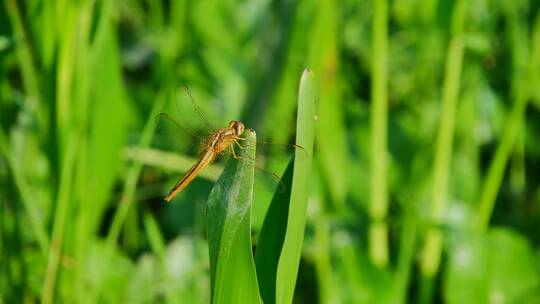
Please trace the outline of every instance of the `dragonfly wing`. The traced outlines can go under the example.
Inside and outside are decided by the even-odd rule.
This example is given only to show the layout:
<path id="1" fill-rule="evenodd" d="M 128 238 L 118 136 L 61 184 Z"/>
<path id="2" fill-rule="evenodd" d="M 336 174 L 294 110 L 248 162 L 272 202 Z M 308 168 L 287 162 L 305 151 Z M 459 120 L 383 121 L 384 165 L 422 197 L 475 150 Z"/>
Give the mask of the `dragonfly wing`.
<path id="1" fill-rule="evenodd" d="M 236 158 L 237 161 L 250 161 L 255 162 L 255 188 L 268 193 L 281 192 L 285 191 L 287 187 L 281 179 L 281 174 L 294 155 L 299 154 L 298 161 L 306 158 L 307 154 L 303 148 L 299 146 L 290 144 L 276 144 L 265 142 L 258 142 L 256 145 L 257 151 L 255 159 L 248 159 L 237 157 L 231 154 L 231 149 L 225 150 L 221 158 Z M 234 150 L 236 150 L 248 148 L 248 144 L 240 140 L 237 144 L 233 144 Z M 235 154 L 238 155 L 237 151 Z"/>
<path id="2" fill-rule="evenodd" d="M 295 157 L 295 161 L 304 161 L 307 157 L 307 152 L 302 146 L 294 144 L 286 144 L 266 142 L 256 142 L 257 164 L 259 165 L 270 164 L 287 162 L 292 158 L 290 157 Z"/>
<path id="3" fill-rule="evenodd" d="M 183 123 L 174 119 L 166 113 L 160 113 L 155 117 L 156 127 L 156 134 L 153 146 L 157 148 L 174 151 L 190 151 L 195 150 L 191 155 L 200 151 L 208 135 L 205 131 L 194 129 Z"/>
<path id="4" fill-rule="evenodd" d="M 156 147 L 168 150 L 187 152 L 190 154 L 197 154 L 204 146 L 204 142 L 216 128 L 213 127 L 205 117 L 202 110 L 195 101 L 188 87 L 184 85 L 173 89 L 167 100 L 163 113 L 158 114 L 156 118 L 157 130 L 156 135 Z"/>
<path id="5" fill-rule="evenodd" d="M 296 162 L 307 159 L 307 151 L 301 146 L 293 144 L 286 144 L 266 142 L 256 142 L 256 158 L 255 163 L 256 169 L 256 181 L 259 181 L 260 189 L 270 189 L 272 193 L 277 192 L 281 193 L 287 190 L 287 186 L 283 181 L 281 177 L 292 158 Z"/>
<path id="6" fill-rule="evenodd" d="M 180 85 L 179 87 L 181 91 L 175 97 L 177 109 L 180 113 L 188 111 L 191 112 L 189 116 L 196 116 L 197 124 L 199 124 L 201 128 L 211 130 L 216 128 L 208 119 L 200 107 L 195 100 L 192 93 L 190 89 L 187 85 Z M 181 111 L 183 107 L 184 111 Z M 188 100 L 186 103 L 186 98 Z"/>
<path id="7" fill-rule="evenodd" d="M 270 169 L 262 168 L 258 166 L 255 166 L 256 170 L 255 171 L 255 183 L 254 187 L 257 189 L 272 193 L 277 192 L 281 193 L 287 190 L 287 186 L 282 179 L 281 175 L 276 172 L 283 173 L 281 172 L 285 169 L 281 168 L 279 170 L 275 169 Z"/>
<path id="8" fill-rule="evenodd" d="M 218 157 L 217 161 L 220 162 L 227 160 L 242 161 L 255 162 L 255 171 L 254 188 L 261 190 L 266 193 L 282 192 L 286 190 L 287 187 L 282 180 L 281 175 L 290 159 L 280 163 L 276 162 L 266 163 L 262 161 L 256 155 L 256 159 L 240 157 L 234 157 L 228 148 Z"/>

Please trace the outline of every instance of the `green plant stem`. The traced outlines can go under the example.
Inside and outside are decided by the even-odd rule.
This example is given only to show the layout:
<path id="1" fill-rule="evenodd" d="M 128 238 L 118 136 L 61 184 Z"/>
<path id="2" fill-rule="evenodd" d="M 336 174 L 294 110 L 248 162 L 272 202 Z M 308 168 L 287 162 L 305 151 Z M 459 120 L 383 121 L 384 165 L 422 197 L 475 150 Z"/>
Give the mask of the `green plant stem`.
<path id="1" fill-rule="evenodd" d="M 411 271 L 413 263 L 415 250 L 415 246 L 417 234 L 417 224 L 414 219 L 407 217 L 406 216 L 400 238 L 401 239 L 399 248 L 400 248 L 398 259 L 398 262 L 394 278 L 395 278 L 396 294 L 395 303 L 408 303 L 408 290 L 411 277 Z"/>
<path id="2" fill-rule="evenodd" d="M 446 70 L 444 84 L 443 88 L 442 113 L 439 130 L 436 143 L 433 171 L 433 179 L 431 193 L 431 208 L 430 213 L 433 226 L 428 230 L 422 254 L 421 267 L 422 275 L 427 278 L 432 278 L 438 271 L 443 244 L 443 234 L 440 227 L 442 224 L 448 196 L 448 183 L 450 172 L 452 157 L 455 115 L 457 106 L 464 50 L 463 40 L 461 34 L 463 25 L 464 1 L 460 1 L 455 4 L 453 16 L 453 36 L 449 42 L 446 64 Z"/>
<path id="3" fill-rule="evenodd" d="M 135 200 L 135 193 L 137 185 L 143 166 L 141 162 L 135 161 L 129 168 L 124 182 L 123 189 L 116 212 L 114 213 L 111 225 L 106 238 L 106 256 L 111 256 L 115 247 L 122 228 L 125 222 L 131 208 Z M 145 148 L 149 146 L 156 128 L 155 118 L 162 109 L 163 109 L 166 99 L 165 89 L 161 89 L 158 93 L 153 105 L 151 112 L 144 127 L 139 143 L 139 148 Z M 99 294 L 104 286 L 100 285 L 92 292 L 95 294 Z"/>
<path id="4" fill-rule="evenodd" d="M 312 34 L 309 44 L 308 60 L 316 76 L 319 97 L 317 129 L 318 139 L 316 143 L 317 147 L 317 158 L 324 173 L 322 177 L 330 195 L 330 201 L 337 213 L 344 213 L 348 184 L 346 175 L 342 172 L 346 172 L 349 165 L 349 153 L 347 145 L 346 130 L 342 106 L 341 91 L 338 84 L 340 65 L 338 35 L 339 27 L 337 9 L 338 1 L 332 0 L 323 0 L 314 3 L 315 15 Z"/>
<path id="5" fill-rule="evenodd" d="M 143 165 L 143 164 L 137 161 L 131 165 L 128 171 L 126 179 L 124 183 L 123 191 L 120 200 L 119 205 L 114 215 L 111 226 L 107 236 L 107 245 L 112 248 L 117 239 L 128 214 L 130 208 L 134 201 L 134 196 L 137 184 Z M 154 103 L 150 114 L 144 128 L 139 144 L 139 148 L 145 148 L 149 146 L 156 128 L 155 118 L 163 108 L 166 100 L 166 95 L 163 88 L 159 93 Z"/>
<path id="6" fill-rule="evenodd" d="M 29 41 L 24 27 L 19 9 L 15 0 L 7 0 L 4 2 L 6 9 L 6 11 L 12 26 L 17 46 L 15 49 L 17 61 L 20 68 L 24 87 L 27 93 L 39 103 L 40 99 L 38 80 L 33 57 L 30 50 Z"/>
<path id="7" fill-rule="evenodd" d="M 387 74 L 388 32 L 388 4 L 386 0 L 374 0 L 373 36 L 372 91 L 371 114 L 371 169 L 370 216 L 372 222 L 369 229 L 369 254 L 371 259 L 374 264 L 380 267 L 385 267 L 388 262 L 388 229 L 385 220 L 388 208 L 387 187 L 387 176 L 386 172 L 387 168 L 387 131 L 388 101 Z"/>
<path id="8" fill-rule="evenodd" d="M 539 73 L 540 65 L 540 15 L 536 20 L 532 38 L 533 44 L 526 78 L 516 77 L 513 79 L 520 82 L 519 87 L 516 91 L 516 98 L 511 111 L 501 139 L 489 168 L 481 193 L 477 215 L 477 220 L 475 228 L 478 232 L 483 233 L 487 230 L 489 223 L 500 187 L 506 166 L 511 153 L 514 148 L 519 131 L 523 126 L 523 120 L 526 108 L 530 97 L 535 97 L 533 89 L 538 83 L 540 77 Z"/>
<path id="9" fill-rule="evenodd" d="M 24 88 L 26 93 L 30 98 L 26 99 L 27 105 L 36 118 L 38 126 L 43 127 L 45 120 L 37 109 L 40 104 L 40 95 L 38 78 L 30 45 L 30 39 L 27 35 L 17 1 L 13 0 L 4 1 L 6 13 L 12 28 L 15 44 L 15 52 L 17 63 L 19 67 Z M 49 245 L 49 241 L 43 224 L 41 220 L 37 209 L 32 205 L 31 190 L 24 180 L 22 172 L 18 167 L 16 162 L 9 147 L 8 138 L 0 126 L 0 153 L 4 154 L 7 163 L 13 177 L 14 183 L 19 193 L 29 220 L 30 225 L 44 258 L 46 258 Z"/>
<path id="10" fill-rule="evenodd" d="M 76 182 L 74 186 L 74 198 L 78 203 L 77 221 L 75 231 L 75 241 L 74 256 L 76 261 L 82 263 L 88 244 L 87 240 L 90 236 L 90 218 L 92 214 L 92 208 L 96 208 L 92 202 L 93 197 L 88 196 L 89 164 L 89 145 L 88 138 L 89 105 L 91 75 L 91 57 L 92 51 L 90 43 L 90 38 L 94 8 L 94 0 L 89 0 L 81 4 L 81 9 L 79 12 L 77 31 L 78 43 L 79 46 L 76 61 L 77 66 L 76 75 L 76 88 L 74 102 L 77 108 L 75 114 L 77 118 L 76 131 L 78 133 L 79 143 L 77 159 L 77 174 L 75 178 Z M 84 287 L 84 283 L 85 267 L 76 267 L 73 283 L 76 293 L 78 302 L 82 302 L 89 297 L 86 289 Z"/>
<path id="11" fill-rule="evenodd" d="M 525 110 L 527 103 L 527 99 L 521 93 L 520 96 L 516 101 L 512 109 L 503 134 L 501 141 L 498 146 L 492 161 L 489 167 L 488 172 L 482 190 L 477 215 L 476 229 L 481 233 L 486 231 L 492 214 L 497 194 L 499 190 L 509 156 L 513 148 Z"/>
<path id="12" fill-rule="evenodd" d="M 337 303 L 337 295 L 333 292 L 334 276 L 332 272 L 331 254 L 330 256 L 331 248 L 331 230 L 328 217 L 323 212 L 322 207 L 322 203 L 318 202 L 320 211 L 318 210 L 315 227 L 315 238 L 317 246 L 315 261 L 315 265 L 317 270 L 318 293 L 321 303 Z"/>
<path id="13" fill-rule="evenodd" d="M 167 267 L 166 252 L 166 246 L 158 224 L 153 216 L 150 212 L 146 211 L 143 217 L 144 228 L 153 253 L 157 260 L 159 264 L 160 270 L 165 281 L 165 297 L 168 303 L 177 303 L 179 299 L 175 299 L 174 288 L 169 271 Z"/>
<path id="14" fill-rule="evenodd" d="M 506 21 L 508 25 L 506 30 L 511 51 L 511 56 L 512 72 L 510 93 L 512 100 L 516 101 L 529 94 L 523 94 L 523 91 L 528 90 L 527 85 L 527 80 L 522 78 L 527 72 L 527 66 L 530 54 L 529 51 L 529 37 L 528 23 L 519 17 L 522 9 L 516 7 L 506 11 Z M 526 181 L 525 168 L 525 133 L 526 119 L 521 119 L 514 145 L 515 145 L 511 152 L 509 168 L 509 181 L 511 192 L 523 195 L 525 188 Z"/>
<path id="15" fill-rule="evenodd" d="M 65 6 L 62 6 L 63 10 L 58 13 L 64 17 L 65 30 L 59 38 L 58 55 L 58 67 L 56 77 L 56 91 L 57 93 L 55 115 L 56 113 L 56 133 L 58 140 L 58 151 L 60 151 L 59 160 L 64 158 L 63 152 L 67 151 L 65 147 L 67 141 L 68 131 L 72 126 L 70 122 L 71 116 L 74 112 L 71 108 L 73 95 L 72 92 L 76 61 L 75 50 L 76 52 L 76 36 L 75 34 L 77 13 L 73 3 L 66 2 Z"/>
<path id="16" fill-rule="evenodd" d="M 420 280 L 420 291 L 418 297 L 417 303 L 424 304 L 428 304 L 433 302 L 433 298 L 434 288 L 435 279 L 432 277 L 422 277 Z"/>
<path id="17" fill-rule="evenodd" d="M 62 164 L 62 169 L 55 212 L 51 243 L 50 247 L 46 272 L 41 298 L 41 302 L 45 304 L 53 303 L 54 293 L 59 265 L 61 259 L 62 253 L 65 226 L 70 202 L 75 163 L 77 144 L 77 140 L 75 136 L 68 137 L 67 148 Z"/>

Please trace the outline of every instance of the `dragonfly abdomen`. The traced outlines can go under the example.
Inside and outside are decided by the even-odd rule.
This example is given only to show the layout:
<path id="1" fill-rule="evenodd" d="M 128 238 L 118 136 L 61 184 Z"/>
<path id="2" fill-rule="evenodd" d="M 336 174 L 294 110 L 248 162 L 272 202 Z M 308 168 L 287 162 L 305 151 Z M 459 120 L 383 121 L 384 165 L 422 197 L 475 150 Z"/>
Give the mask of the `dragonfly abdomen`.
<path id="1" fill-rule="evenodd" d="M 192 180 L 196 178 L 204 168 L 208 165 L 215 159 L 216 155 L 213 149 L 207 149 L 206 151 L 196 164 L 192 166 L 184 176 L 173 188 L 165 198 L 164 197 L 165 201 L 169 202 L 181 191 L 190 184 Z"/>

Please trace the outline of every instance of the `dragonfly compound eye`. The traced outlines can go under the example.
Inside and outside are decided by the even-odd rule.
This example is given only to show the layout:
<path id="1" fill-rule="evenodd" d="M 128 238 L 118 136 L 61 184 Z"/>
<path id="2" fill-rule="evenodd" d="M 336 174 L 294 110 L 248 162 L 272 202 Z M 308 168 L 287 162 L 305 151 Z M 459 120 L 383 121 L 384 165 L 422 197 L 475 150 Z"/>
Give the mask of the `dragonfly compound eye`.
<path id="1" fill-rule="evenodd" d="M 241 135 L 244 131 L 245 127 L 243 123 L 239 121 L 237 121 L 236 128 L 237 135 Z"/>

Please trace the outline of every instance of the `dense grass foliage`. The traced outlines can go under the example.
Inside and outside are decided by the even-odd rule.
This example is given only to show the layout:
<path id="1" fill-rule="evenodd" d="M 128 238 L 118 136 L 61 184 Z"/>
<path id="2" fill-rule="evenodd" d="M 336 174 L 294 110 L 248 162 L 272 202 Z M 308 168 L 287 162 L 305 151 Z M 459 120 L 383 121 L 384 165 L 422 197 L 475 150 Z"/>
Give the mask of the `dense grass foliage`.
<path id="1" fill-rule="evenodd" d="M 92 0 L 3 0 L 0 5 L 0 302 L 175 303 L 244 302 L 318 303 L 540 303 L 540 1 L 530 0 L 282 1 Z M 254 130 L 248 140 L 303 145 L 308 155 L 291 160 L 278 151 L 242 149 L 243 160 L 217 161 L 168 205 L 162 199 L 196 160 L 200 146 L 196 141 L 162 131 L 155 118 L 164 111 L 200 133 L 199 114 L 178 87 L 186 83 L 204 116 L 217 128 L 236 118 Z M 282 176 L 281 187 L 266 185 L 273 173 Z"/>

